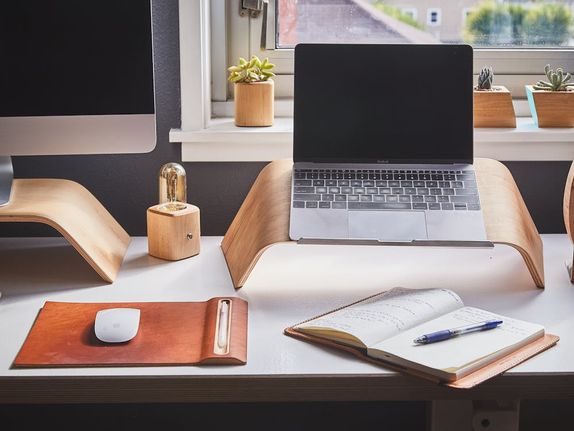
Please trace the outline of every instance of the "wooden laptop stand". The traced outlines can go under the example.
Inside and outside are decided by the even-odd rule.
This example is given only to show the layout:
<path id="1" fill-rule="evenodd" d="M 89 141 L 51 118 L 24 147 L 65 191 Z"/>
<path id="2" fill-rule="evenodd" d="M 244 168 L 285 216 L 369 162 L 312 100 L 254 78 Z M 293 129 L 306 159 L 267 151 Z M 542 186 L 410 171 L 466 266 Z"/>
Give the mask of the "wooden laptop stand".
<path id="1" fill-rule="evenodd" d="M 289 234 L 289 225 L 292 159 L 272 161 L 261 171 L 225 235 L 221 245 L 236 290 L 243 286 L 260 257 L 267 248 L 277 243 L 290 241 Z M 534 223 L 510 172 L 503 164 L 495 160 L 477 158 L 474 162 L 488 240 L 495 244 L 502 244 L 512 246 L 522 255 L 536 286 L 544 288 L 544 277 L 542 241 Z M 266 199 L 258 199 L 262 195 Z"/>
<path id="2" fill-rule="evenodd" d="M 49 225 L 62 234 L 106 282 L 113 282 L 118 272 L 131 238 L 111 215 L 89 191 L 76 182 L 59 179 L 17 179 L 13 181 L 11 200 L 7 205 L 0 207 L 0 222 L 35 222 Z"/>

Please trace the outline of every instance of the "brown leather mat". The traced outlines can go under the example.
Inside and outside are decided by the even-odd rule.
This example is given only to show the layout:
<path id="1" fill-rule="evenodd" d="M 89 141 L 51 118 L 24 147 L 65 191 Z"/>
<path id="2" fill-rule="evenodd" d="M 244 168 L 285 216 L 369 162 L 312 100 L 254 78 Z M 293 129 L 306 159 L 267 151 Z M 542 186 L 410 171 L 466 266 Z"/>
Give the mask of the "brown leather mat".
<path id="1" fill-rule="evenodd" d="M 247 302 L 238 298 L 215 297 L 203 302 L 70 303 L 66 302 L 46 302 L 41 310 L 13 364 L 14 367 L 129 366 L 215 364 L 246 364 L 248 309 Z M 141 312 L 139 329 L 136 337 L 126 343 L 106 344 L 97 339 L 94 332 L 94 321 L 98 310 L 118 307 L 139 308 Z M 215 344 L 217 332 L 218 307 L 221 300 L 231 301 L 228 350 L 218 355 Z"/>

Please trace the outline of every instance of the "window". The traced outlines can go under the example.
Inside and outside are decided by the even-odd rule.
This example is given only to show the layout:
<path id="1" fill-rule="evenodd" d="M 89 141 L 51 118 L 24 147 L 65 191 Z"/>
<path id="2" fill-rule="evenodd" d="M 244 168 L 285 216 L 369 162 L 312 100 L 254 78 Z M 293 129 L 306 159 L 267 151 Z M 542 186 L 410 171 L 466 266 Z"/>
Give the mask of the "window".
<path id="1" fill-rule="evenodd" d="M 427 9 L 427 25 L 430 26 L 440 26 L 441 24 L 441 12 L 440 8 L 431 8 Z"/>
<path id="2" fill-rule="evenodd" d="M 300 42 L 411 43 L 470 43 L 475 49 L 475 74 L 485 65 L 491 65 L 495 71 L 497 82 L 508 87 L 518 98 L 524 98 L 524 85 L 542 77 L 544 65 L 549 63 L 555 67 L 561 65 L 567 70 L 574 72 L 574 4 L 569 0 L 541 0 L 534 2 L 519 0 L 461 0 L 433 2 L 426 0 L 269 0 L 266 20 L 262 12 L 256 19 L 239 17 L 237 0 L 228 0 L 226 10 L 230 43 L 227 55 L 228 60 L 253 54 L 270 58 L 277 66 L 276 93 L 279 99 L 292 96 L 293 46 Z M 230 85 L 213 83 L 226 88 L 227 99 L 232 97 Z"/>
<path id="3" fill-rule="evenodd" d="M 402 34 L 402 23 L 417 29 L 423 28 L 417 20 L 417 9 L 426 9 L 426 25 L 446 25 L 449 29 L 442 42 L 470 43 L 477 47 L 490 46 L 501 46 L 508 47 L 527 46 L 532 48 L 574 46 L 572 27 L 574 23 L 574 5 L 571 0 L 538 0 L 534 1 L 514 0 L 440 0 L 442 4 L 428 4 L 427 0 L 400 0 L 334 0 L 322 2 L 315 0 L 269 0 L 270 12 L 267 16 L 274 31 L 267 34 L 267 41 L 276 49 L 292 48 L 297 42 L 349 42 L 373 40 L 391 42 L 398 37 L 395 33 Z"/>
<path id="4" fill-rule="evenodd" d="M 454 0 L 445 7 L 444 0 L 434 0 L 433 5 L 442 6 L 441 26 L 432 28 L 426 25 L 428 3 L 424 0 L 385 0 L 386 5 L 382 10 L 378 0 L 262 0 L 268 4 L 267 12 L 243 17 L 239 14 L 240 0 L 179 0 L 181 111 L 181 126 L 170 131 L 170 142 L 182 142 L 182 158 L 186 161 L 265 161 L 292 156 L 292 122 L 290 117 L 292 113 L 293 75 L 293 45 L 302 41 L 341 41 L 387 43 L 392 40 L 402 43 L 436 43 L 462 40 L 472 44 L 475 49 L 474 73 L 478 73 L 485 64 L 494 67 L 496 84 L 508 87 L 514 96 L 517 116 L 529 117 L 528 104 L 525 100 L 524 85 L 540 79 L 545 64 L 560 65 L 569 71 L 574 71 L 574 40 L 569 31 L 567 40 L 549 34 L 543 25 L 532 26 L 527 33 L 522 25 L 509 34 L 508 18 L 491 20 L 486 32 L 469 40 L 463 9 L 469 7 L 468 21 L 477 14 L 479 0 Z M 238 57 L 248 57 L 253 54 L 268 58 L 276 64 L 275 90 L 275 116 L 278 121 L 272 128 L 237 128 L 233 126 L 233 86 L 227 82 L 227 67 L 236 62 Z M 531 118 L 522 118 L 519 122 L 524 125 L 512 131 L 496 131 L 482 130 L 475 133 L 475 143 L 479 143 L 476 157 L 490 157 L 505 160 L 555 160 L 572 159 L 572 131 L 566 129 L 549 132 L 530 128 Z M 571 8 L 561 14 L 550 13 L 553 6 L 542 14 L 553 20 L 567 18 L 568 25 L 572 24 Z M 564 6 L 566 1 L 549 4 L 549 0 L 520 3 L 517 9 L 551 4 Z M 489 1 L 498 8 L 511 6 L 506 0 Z M 409 8 L 420 10 L 415 19 Z M 257 5 L 258 1 L 241 0 L 246 4 Z M 458 23 L 458 27 L 450 28 L 448 22 Z"/>

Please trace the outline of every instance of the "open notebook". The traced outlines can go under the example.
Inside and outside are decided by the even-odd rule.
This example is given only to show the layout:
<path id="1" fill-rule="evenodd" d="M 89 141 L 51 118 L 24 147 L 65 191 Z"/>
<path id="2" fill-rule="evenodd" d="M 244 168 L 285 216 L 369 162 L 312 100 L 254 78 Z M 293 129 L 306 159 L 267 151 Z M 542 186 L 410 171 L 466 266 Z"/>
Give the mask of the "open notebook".
<path id="1" fill-rule="evenodd" d="M 311 341 L 319 339 L 331 341 L 339 345 L 353 347 L 370 358 L 396 365 L 403 369 L 416 371 L 423 375 L 432 376 L 439 381 L 454 382 L 500 359 L 531 345 L 536 341 L 545 339 L 545 343 L 555 344 L 559 337 L 545 337 L 545 330 L 542 325 L 519 320 L 464 305 L 460 297 L 452 291 L 440 288 L 413 290 L 402 288 L 395 288 L 309 320 L 286 329 L 288 336 L 301 334 L 311 336 Z M 503 323 L 494 329 L 463 335 L 439 342 L 421 345 L 414 342 L 415 338 L 435 331 L 454 328 L 490 319 L 502 319 Z"/>

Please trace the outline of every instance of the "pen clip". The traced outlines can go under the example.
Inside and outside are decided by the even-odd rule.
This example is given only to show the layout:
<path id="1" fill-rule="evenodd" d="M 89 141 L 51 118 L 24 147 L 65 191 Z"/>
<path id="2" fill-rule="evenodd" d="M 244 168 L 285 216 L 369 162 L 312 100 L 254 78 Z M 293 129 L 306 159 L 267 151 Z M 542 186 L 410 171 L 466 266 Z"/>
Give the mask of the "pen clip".
<path id="1" fill-rule="evenodd" d="M 223 299 L 218 301 L 214 339 L 214 353 L 220 355 L 229 354 L 229 344 L 231 327 L 231 323 L 232 301 L 229 299 Z"/>

